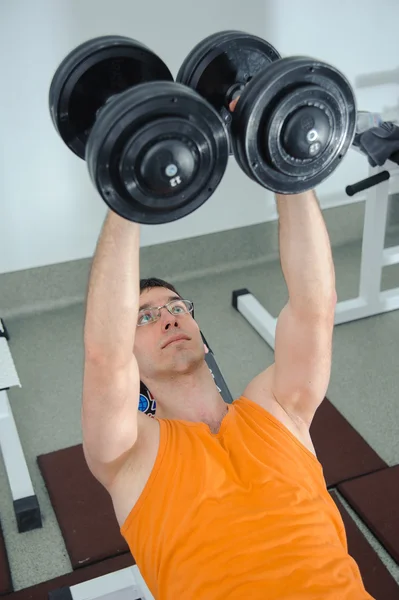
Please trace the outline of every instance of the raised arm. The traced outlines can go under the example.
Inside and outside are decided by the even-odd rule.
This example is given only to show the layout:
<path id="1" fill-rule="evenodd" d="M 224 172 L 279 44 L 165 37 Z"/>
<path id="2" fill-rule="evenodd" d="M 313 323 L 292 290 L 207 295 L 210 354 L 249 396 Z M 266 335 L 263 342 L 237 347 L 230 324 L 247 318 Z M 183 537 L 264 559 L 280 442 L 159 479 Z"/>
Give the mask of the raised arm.
<path id="1" fill-rule="evenodd" d="M 328 232 L 314 191 L 293 196 L 276 195 L 279 218 L 279 240 L 281 264 L 289 295 L 289 301 L 280 313 L 277 323 L 275 342 L 275 363 L 269 373 L 273 395 L 281 406 L 289 413 L 309 426 L 316 410 L 325 396 L 329 382 L 331 370 L 332 341 L 336 300 L 335 274 Z"/>
<path id="2" fill-rule="evenodd" d="M 105 485 L 110 484 L 137 440 L 138 432 L 138 419 L 145 416 L 138 413 L 140 382 L 138 367 L 133 351 L 139 304 L 139 225 L 121 218 L 113 212 L 109 212 L 99 239 L 93 262 L 89 284 L 84 332 L 84 347 L 85 355 L 82 412 L 83 446 L 87 463 L 93 474 Z"/>

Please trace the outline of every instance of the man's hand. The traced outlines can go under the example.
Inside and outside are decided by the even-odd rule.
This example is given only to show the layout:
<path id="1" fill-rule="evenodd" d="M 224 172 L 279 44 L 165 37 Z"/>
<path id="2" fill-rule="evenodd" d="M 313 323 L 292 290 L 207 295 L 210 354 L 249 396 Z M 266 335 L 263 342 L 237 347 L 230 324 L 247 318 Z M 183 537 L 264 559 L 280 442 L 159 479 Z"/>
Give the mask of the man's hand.
<path id="1" fill-rule="evenodd" d="M 239 96 L 229 104 L 229 108 L 230 112 L 234 112 L 236 105 L 240 97 L 241 96 Z"/>

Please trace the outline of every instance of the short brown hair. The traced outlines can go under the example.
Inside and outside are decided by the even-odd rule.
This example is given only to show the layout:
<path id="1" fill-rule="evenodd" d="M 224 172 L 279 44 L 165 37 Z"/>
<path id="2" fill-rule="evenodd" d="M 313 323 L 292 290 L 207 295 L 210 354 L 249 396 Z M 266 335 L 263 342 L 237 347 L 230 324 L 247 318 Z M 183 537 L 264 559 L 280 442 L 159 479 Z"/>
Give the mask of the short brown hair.
<path id="1" fill-rule="evenodd" d="M 157 278 L 147 278 L 143 279 L 140 279 L 140 293 L 146 289 L 150 289 L 158 287 L 163 287 L 169 289 L 183 299 L 183 298 L 177 291 L 173 285 L 161 279 Z"/>

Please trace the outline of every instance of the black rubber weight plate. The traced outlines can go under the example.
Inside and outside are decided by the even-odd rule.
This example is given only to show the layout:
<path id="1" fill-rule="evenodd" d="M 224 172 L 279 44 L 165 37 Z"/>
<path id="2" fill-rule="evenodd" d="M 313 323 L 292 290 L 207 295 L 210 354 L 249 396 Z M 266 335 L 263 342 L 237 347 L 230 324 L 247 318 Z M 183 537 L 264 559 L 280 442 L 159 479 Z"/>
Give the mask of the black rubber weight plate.
<path id="1" fill-rule="evenodd" d="M 49 91 L 49 105 L 51 117 L 55 128 L 68 147 L 81 158 L 84 158 L 85 146 L 98 111 L 110 96 L 123 92 L 127 88 L 144 80 L 148 81 L 158 79 L 173 81 L 173 76 L 161 59 L 148 48 L 136 40 L 122 36 L 102 36 L 90 40 L 80 45 L 67 55 L 55 72 Z M 119 73 L 111 72 L 111 64 L 114 61 L 118 62 Z"/>
<path id="2" fill-rule="evenodd" d="M 212 60 L 212 56 L 216 57 L 234 44 L 243 48 L 253 49 L 256 54 L 265 56 L 267 62 L 271 62 L 281 57 L 276 49 L 260 37 L 254 36 L 248 33 L 234 30 L 225 30 L 227 31 L 218 32 L 205 38 L 197 44 L 187 56 L 180 67 L 176 80 L 186 85 L 191 86 L 194 78 L 197 78 L 197 69 L 200 63 L 210 54 L 208 61 Z M 252 75 L 260 68 L 255 66 Z"/>
<path id="3" fill-rule="evenodd" d="M 86 148 L 86 158 L 92 181 L 109 207 L 123 217 L 139 223 L 148 224 L 164 223 L 179 219 L 194 211 L 210 197 L 220 182 L 227 166 L 228 154 L 228 133 L 218 113 L 194 91 L 178 83 L 170 82 L 151 82 L 127 91 L 106 106 L 94 127 Z M 128 164 L 129 176 L 128 181 L 122 173 L 120 161 L 125 149 L 133 143 L 137 146 L 138 137 L 145 128 L 155 127 L 155 137 L 164 125 L 168 126 L 168 120 L 176 122 L 168 136 L 173 138 L 173 128 L 180 138 L 182 131 L 197 147 L 202 167 L 188 188 L 160 197 L 149 194 L 139 185 L 137 165 L 133 162 Z"/>
<path id="4" fill-rule="evenodd" d="M 313 188 L 327 178 L 335 169 L 345 155 L 351 144 L 354 136 L 356 120 L 356 111 L 355 98 L 349 82 L 338 70 L 331 66 L 307 57 L 288 57 L 273 63 L 261 74 L 247 85 L 235 109 L 231 126 L 233 150 L 238 164 L 247 175 L 271 191 L 284 194 L 296 194 Z M 299 161 L 294 161 L 292 165 L 295 176 L 290 176 L 276 168 L 266 156 L 265 145 L 269 143 L 267 124 L 275 108 L 283 98 L 293 95 L 304 86 L 310 85 L 325 91 L 326 103 L 332 102 L 339 114 L 335 121 L 335 133 L 324 152 L 314 158 L 304 161 L 302 167 Z M 280 133 L 274 135 L 280 135 L 284 124 L 281 122 Z"/>

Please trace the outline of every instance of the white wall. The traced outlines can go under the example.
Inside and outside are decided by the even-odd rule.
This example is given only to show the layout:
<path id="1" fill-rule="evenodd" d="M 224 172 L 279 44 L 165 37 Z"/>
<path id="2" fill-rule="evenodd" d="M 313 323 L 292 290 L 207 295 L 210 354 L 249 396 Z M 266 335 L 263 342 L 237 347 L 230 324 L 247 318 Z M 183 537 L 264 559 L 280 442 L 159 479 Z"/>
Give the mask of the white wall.
<path id="1" fill-rule="evenodd" d="M 53 128 L 48 112 L 48 89 L 55 70 L 66 54 L 78 44 L 94 36 L 115 33 L 137 38 L 160 54 L 175 76 L 184 57 L 199 40 L 213 32 L 232 28 L 245 30 L 269 39 L 284 55 L 294 54 L 311 55 L 332 63 L 344 72 L 356 88 L 356 76 L 398 68 L 399 61 L 397 25 L 399 21 L 399 5 L 393 0 L 335 3 L 328 3 L 317 0 L 252 0 L 245 2 L 238 0 L 156 0 L 144 2 L 124 0 L 2 0 L 0 10 L 0 71 L 1 75 L 0 116 L 1 147 L 0 162 L 1 231 L 0 238 L 0 274 L 92 256 L 107 208 L 90 182 L 85 163 L 68 150 Z M 276 217 L 273 196 L 249 180 L 231 159 L 222 183 L 208 202 L 191 215 L 177 222 L 154 227 L 142 226 L 142 246 L 161 243 L 258 223 Z M 367 175 L 367 161 L 351 150 L 340 169 L 317 189 L 322 202 L 329 202 L 329 196 L 342 198 L 345 185 Z M 373 89 L 358 90 L 359 108 L 378 110 L 397 105 L 399 86 L 388 85 Z"/>

